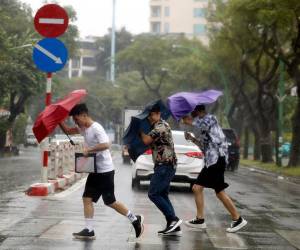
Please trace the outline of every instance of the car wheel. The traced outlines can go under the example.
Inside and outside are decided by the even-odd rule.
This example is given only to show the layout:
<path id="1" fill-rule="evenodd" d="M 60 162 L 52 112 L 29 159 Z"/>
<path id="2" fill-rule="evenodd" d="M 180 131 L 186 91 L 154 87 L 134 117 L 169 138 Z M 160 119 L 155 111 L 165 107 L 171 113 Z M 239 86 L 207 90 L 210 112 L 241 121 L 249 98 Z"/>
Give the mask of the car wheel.
<path id="1" fill-rule="evenodd" d="M 226 167 L 226 170 L 231 171 L 233 172 L 234 170 L 234 162 L 229 162 Z"/>

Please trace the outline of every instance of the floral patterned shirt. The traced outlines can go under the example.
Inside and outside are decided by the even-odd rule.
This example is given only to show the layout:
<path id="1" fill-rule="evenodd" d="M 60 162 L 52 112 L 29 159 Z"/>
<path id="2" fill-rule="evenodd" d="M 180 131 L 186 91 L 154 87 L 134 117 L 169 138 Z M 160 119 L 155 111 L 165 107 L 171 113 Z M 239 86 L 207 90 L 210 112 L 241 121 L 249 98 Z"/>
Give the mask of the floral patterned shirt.
<path id="1" fill-rule="evenodd" d="M 175 165 L 177 164 L 177 160 L 174 148 L 174 146 L 171 129 L 169 125 L 166 121 L 162 120 L 161 120 L 154 124 L 152 131 L 150 131 L 148 135 L 154 140 L 152 144 L 151 143 L 152 154 L 153 160 L 155 164 L 170 164 Z"/>
<path id="2" fill-rule="evenodd" d="M 205 162 L 206 168 L 217 163 L 219 156 L 224 157 L 228 163 L 228 145 L 224 134 L 221 127 L 219 125 L 216 117 L 212 115 L 208 114 L 202 118 L 198 118 L 200 117 L 195 118 L 193 123 L 194 127 L 194 131 L 193 132 L 196 138 L 200 143 L 200 147 L 203 152 L 205 156 Z"/>

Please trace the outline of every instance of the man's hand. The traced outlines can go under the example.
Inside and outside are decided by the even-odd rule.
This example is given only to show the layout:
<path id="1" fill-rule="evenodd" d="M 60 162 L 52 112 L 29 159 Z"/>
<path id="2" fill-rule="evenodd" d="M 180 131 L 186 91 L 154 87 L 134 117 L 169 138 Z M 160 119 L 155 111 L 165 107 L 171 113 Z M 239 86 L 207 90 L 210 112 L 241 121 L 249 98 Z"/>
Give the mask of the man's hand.
<path id="1" fill-rule="evenodd" d="M 184 134 L 186 140 L 192 140 L 194 138 L 191 133 L 185 131 Z"/>
<path id="2" fill-rule="evenodd" d="M 85 147 L 84 149 L 83 147 L 83 152 L 82 152 L 84 157 L 88 157 L 89 151 L 87 150 L 89 149 Z"/>
<path id="3" fill-rule="evenodd" d="M 152 137 L 147 135 L 142 131 L 141 130 L 139 134 L 141 138 L 141 139 L 145 145 L 150 145 L 153 141 Z"/>

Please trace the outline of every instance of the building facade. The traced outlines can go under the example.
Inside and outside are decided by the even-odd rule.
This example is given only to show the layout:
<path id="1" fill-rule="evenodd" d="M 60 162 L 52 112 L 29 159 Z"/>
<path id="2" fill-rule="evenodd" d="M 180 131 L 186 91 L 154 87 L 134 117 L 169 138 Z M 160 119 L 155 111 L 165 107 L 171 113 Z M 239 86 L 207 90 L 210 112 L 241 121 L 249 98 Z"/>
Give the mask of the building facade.
<path id="1" fill-rule="evenodd" d="M 150 32 L 154 34 L 177 34 L 184 33 L 187 37 L 191 38 L 195 37 L 201 40 L 204 44 L 208 44 L 208 38 L 206 30 L 207 24 L 206 16 L 208 4 L 208 0 L 150 0 Z"/>
<path id="2" fill-rule="evenodd" d="M 94 37 L 85 37 L 87 38 L 82 38 L 77 41 L 79 49 L 78 56 L 74 58 L 69 59 L 68 64 L 66 68 L 68 72 L 68 76 L 69 78 L 76 77 L 81 77 L 85 74 L 91 73 L 96 71 L 97 67 L 96 66 L 96 54 L 97 56 L 96 38 Z"/>

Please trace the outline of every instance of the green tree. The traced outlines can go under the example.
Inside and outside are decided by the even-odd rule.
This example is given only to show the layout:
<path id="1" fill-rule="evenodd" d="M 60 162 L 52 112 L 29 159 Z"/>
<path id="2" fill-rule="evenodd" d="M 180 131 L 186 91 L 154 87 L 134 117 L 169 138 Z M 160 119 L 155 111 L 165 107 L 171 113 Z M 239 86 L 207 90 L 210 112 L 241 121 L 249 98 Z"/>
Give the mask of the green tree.
<path id="1" fill-rule="evenodd" d="M 110 68 L 111 48 L 111 30 L 109 30 L 109 33 L 102 37 L 96 40 L 96 47 L 98 51 L 96 57 L 96 61 L 98 72 L 103 76 L 101 77 L 106 78 L 108 72 L 110 72 Z M 133 41 L 133 35 L 124 28 L 120 29 L 122 30 L 116 31 L 116 53 L 120 52 L 121 51 L 130 45 Z M 126 66 L 125 65 L 123 69 L 118 65 L 117 66 L 117 71 L 122 71 L 126 70 Z"/>

